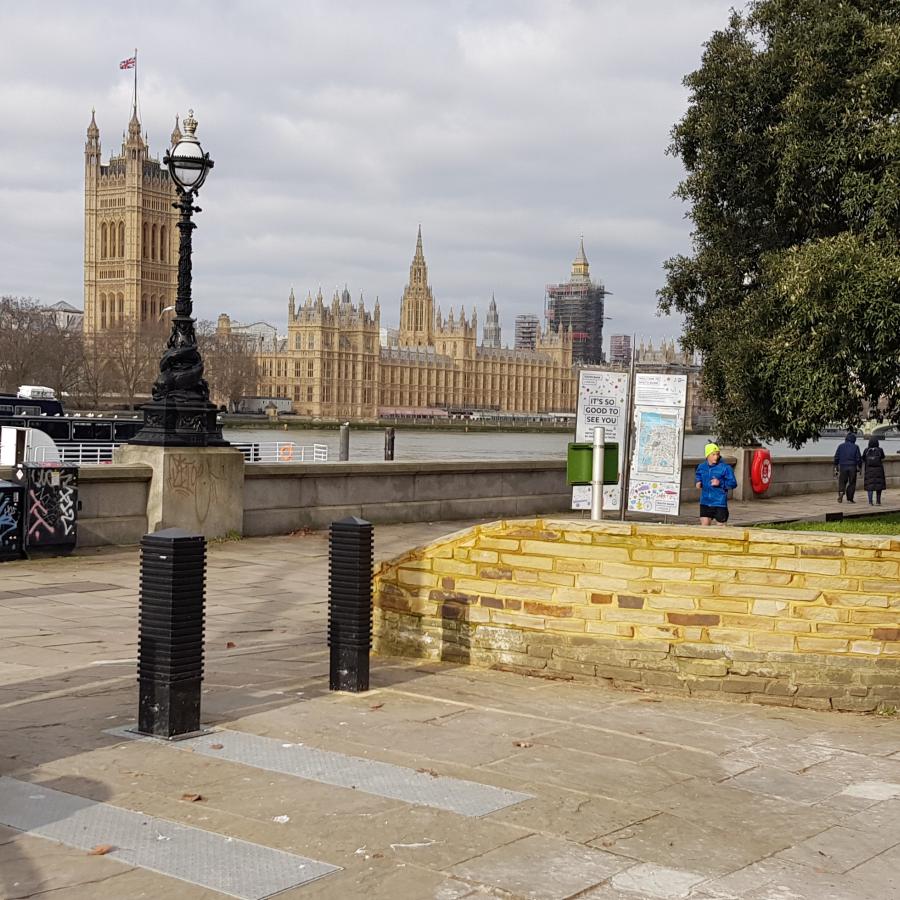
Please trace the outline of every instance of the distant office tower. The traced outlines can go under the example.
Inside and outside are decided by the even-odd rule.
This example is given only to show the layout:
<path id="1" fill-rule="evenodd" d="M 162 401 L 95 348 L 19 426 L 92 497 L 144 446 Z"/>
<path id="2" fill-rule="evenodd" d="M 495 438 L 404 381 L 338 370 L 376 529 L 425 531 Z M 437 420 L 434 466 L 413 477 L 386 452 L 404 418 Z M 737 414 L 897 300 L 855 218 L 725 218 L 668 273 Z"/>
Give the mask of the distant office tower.
<path id="1" fill-rule="evenodd" d="M 496 302 L 493 294 L 489 306 L 483 333 L 483 347 L 491 349 L 501 349 L 501 331 L 498 312 Z"/>
<path id="2" fill-rule="evenodd" d="M 611 336 L 610 343 L 610 363 L 614 366 L 620 366 L 624 367 L 630 365 L 632 352 L 631 339 L 630 335 L 615 334 Z"/>
<path id="3" fill-rule="evenodd" d="M 578 254 L 573 262 L 569 282 L 546 286 L 545 313 L 550 330 L 557 333 L 563 328 L 569 329 L 572 334 L 574 364 L 593 365 L 603 363 L 603 328 L 605 297 L 608 293 L 602 283 L 591 281 L 582 238 Z"/>
<path id="4" fill-rule="evenodd" d="M 515 320 L 515 350 L 534 350 L 536 346 L 537 338 L 539 331 L 539 320 L 537 316 L 529 314 L 517 316 Z"/>

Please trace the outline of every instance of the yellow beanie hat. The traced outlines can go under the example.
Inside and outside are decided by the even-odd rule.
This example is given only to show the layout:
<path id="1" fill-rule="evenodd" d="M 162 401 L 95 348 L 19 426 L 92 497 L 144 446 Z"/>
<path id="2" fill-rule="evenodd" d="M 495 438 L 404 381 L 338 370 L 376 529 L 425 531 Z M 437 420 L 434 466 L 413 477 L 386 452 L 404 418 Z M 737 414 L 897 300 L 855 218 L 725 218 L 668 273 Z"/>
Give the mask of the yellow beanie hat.
<path id="1" fill-rule="evenodd" d="M 719 446 L 715 443 L 712 442 L 705 445 L 705 449 L 704 453 L 706 457 L 713 453 L 720 452 Z"/>

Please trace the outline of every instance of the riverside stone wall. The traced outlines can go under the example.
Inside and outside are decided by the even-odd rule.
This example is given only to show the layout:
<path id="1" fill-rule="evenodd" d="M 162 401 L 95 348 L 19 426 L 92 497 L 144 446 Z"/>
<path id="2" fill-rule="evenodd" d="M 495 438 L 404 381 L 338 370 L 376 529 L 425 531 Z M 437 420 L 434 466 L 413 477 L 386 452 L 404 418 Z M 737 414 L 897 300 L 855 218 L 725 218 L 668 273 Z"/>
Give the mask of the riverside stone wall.
<path id="1" fill-rule="evenodd" d="M 900 539 L 737 528 L 685 527 L 532 519 L 498 522 L 460 532 L 380 565 L 375 582 L 377 652 L 509 669 L 554 678 L 598 680 L 620 687 L 672 691 L 818 709 L 867 710 L 900 703 Z"/>

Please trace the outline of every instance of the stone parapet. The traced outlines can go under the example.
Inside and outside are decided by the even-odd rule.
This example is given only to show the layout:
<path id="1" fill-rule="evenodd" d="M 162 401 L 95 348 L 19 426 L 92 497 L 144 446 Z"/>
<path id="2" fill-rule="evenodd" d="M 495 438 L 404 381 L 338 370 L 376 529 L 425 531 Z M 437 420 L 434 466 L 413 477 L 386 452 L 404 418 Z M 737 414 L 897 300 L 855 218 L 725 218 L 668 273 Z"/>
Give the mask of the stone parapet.
<path id="1" fill-rule="evenodd" d="M 622 687 L 730 697 L 764 703 L 820 709 L 867 710 L 900 703 L 900 541 L 895 538 L 735 528 L 708 529 L 624 523 L 605 524 L 558 519 L 501 521 L 463 531 L 382 564 L 375 578 L 376 648 L 379 652 L 507 669 L 554 678 L 598 680 Z"/>

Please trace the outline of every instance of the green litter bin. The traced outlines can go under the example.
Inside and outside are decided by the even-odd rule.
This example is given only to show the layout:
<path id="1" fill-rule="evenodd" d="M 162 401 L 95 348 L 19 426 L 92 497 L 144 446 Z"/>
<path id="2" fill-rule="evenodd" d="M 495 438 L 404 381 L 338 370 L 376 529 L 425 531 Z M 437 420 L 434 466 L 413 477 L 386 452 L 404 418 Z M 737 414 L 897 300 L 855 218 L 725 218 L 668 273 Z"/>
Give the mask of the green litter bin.
<path id="1" fill-rule="evenodd" d="M 592 478 L 593 443 L 584 443 L 572 442 L 568 444 L 567 457 L 567 481 L 569 485 L 580 485 L 591 484 Z M 619 467 L 619 446 L 617 442 L 605 443 L 603 481 L 603 485 L 614 485 L 618 483 Z"/>

